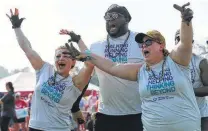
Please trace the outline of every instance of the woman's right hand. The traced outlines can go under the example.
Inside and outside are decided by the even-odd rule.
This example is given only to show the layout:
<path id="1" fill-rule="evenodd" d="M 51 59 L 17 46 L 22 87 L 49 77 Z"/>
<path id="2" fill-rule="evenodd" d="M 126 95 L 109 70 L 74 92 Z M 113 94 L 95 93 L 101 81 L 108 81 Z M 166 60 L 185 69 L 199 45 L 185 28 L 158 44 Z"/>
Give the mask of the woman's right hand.
<path id="1" fill-rule="evenodd" d="M 189 2 L 187 3 L 182 6 L 180 6 L 176 4 L 173 5 L 173 7 L 177 10 L 181 12 L 181 16 L 184 22 L 186 22 L 188 25 L 191 20 L 192 20 L 193 16 L 193 11 L 189 8 L 185 8 L 191 4 Z"/>
<path id="2" fill-rule="evenodd" d="M 22 23 L 25 18 L 19 18 L 19 11 L 16 7 L 14 12 L 14 14 L 11 8 L 10 11 L 10 15 L 6 14 L 6 15 L 10 20 L 12 24 L 12 28 L 15 29 L 16 28 L 20 28 Z"/>

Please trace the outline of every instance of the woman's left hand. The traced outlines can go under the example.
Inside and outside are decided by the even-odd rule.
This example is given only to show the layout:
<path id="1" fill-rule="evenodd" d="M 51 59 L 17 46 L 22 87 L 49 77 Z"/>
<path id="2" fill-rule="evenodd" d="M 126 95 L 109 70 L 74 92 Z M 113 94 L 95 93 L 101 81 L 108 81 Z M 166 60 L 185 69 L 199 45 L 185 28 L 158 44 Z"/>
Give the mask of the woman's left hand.
<path id="1" fill-rule="evenodd" d="M 68 43 L 65 44 L 65 45 L 71 54 L 72 58 L 76 60 L 81 61 L 83 62 L 92 59 L 84 53 L 82 53 L 75 48 L 71 42 L 70 47 Z"/>

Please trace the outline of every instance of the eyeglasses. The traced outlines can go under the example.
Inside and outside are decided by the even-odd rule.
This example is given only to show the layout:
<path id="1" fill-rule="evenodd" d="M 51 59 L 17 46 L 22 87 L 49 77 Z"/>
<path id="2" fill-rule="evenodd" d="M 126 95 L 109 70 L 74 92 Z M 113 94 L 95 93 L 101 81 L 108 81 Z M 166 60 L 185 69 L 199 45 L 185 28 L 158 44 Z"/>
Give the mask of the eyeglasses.
<path id="1" fill-rule="evenodd" d="M 146 41 L 143 42 L 143 43 L 139 43 L 139 48 L 143 48 L 143 45 L 144 45 L 148 47 L 148 46 L 151 46 L 153 44 L 153 42 L 158 42 L 152 39 L 147 39 Z M 159 43 L 159 42 L 158 43 Z"/>
<path id="2" fill-rule="evenodd" d="M 106 13 L 106 16 L 105 14 L 104 19 L 107 21 L 111 21 L 116 19 L 120 16 L 124 17 L 125 16 L 121 14 L 116 12 L 111 12 L 113 13 Z"/>

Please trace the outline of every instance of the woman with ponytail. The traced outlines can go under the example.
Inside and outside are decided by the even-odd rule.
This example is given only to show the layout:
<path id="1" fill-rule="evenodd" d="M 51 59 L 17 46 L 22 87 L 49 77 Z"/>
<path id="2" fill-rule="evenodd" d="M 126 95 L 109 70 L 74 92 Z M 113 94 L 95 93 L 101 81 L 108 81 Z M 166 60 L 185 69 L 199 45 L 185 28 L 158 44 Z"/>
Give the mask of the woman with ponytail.
<path id="1" fill-rule="evenodd" d="M 12 82 L 7 82 L 6 85 L 6 90 L 9 92 L 1 98 L 0 103 L 2 105 L 2 109 L 1 118 L 2 116 L 1 120 L 2 118 L 1 125 L 1 131 L 8 131 L 8 126 L 11 119 L 12 118 L 13 118 L 15 110 L 14 111 L 15 106 L 14 101 L 15 97 L 14 99 L 14 88 Z"/>

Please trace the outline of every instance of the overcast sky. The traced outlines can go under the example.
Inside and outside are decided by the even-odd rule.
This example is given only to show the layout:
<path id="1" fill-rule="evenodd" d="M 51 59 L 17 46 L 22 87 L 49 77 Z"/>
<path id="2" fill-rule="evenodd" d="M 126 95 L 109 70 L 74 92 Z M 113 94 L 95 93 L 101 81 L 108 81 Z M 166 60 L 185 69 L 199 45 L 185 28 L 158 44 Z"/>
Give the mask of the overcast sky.
<path id="1" fill-rule="evenodd" d="M 158 30 L 166 37 L 167 47 L 170 51 L 174 45 L 174 33 L 180 26 L 180 13 L 173 8 L 174 3 L 181 5 L 189 1 L 186 0 L 87 0 L 89 1 L 81 0 L 1 0 L 0 5 L 0 37 L 1 43 L 0 54 L 0 65 L 1 65 L 9 69 L 22 68 L 27 66 L 31 67 L 23 52 L 19 47 L 16 40 L 15 35 L 11 27 L 11 25 L 5 14 L 8 13 L 10 8 L 19 8 L 20 16 L 26 18 L 22 25 L 22 29 L 30 41 L 34 49 L 39 53 L 43 60 L 53 63 L 54 50 L 58 46 L 63 44 L 67 41 L 67 36 L 62 36 L 58 35 L 59 30 L 62 28 L 70 29 L 81 35 L 88 47 L 94 42 L 106 37 L 105 23 L 103 16 L 108 7 L 112 4 L 117 4 L 126 6 L 132 16 L 132 20 L 129 25 L 131 30 L 138 32 L 145 32 L 154 29 Z M 202 41 L 199 41 L 204 45 L 204 38 L 207 37 L 208 21 L 208 2 L 205 0 L 189 0 L 194 13 L 193 23 L 194 27 L 194 38 Z"/>

